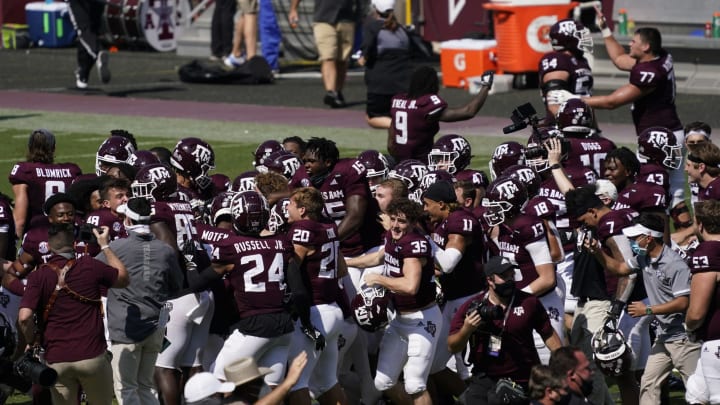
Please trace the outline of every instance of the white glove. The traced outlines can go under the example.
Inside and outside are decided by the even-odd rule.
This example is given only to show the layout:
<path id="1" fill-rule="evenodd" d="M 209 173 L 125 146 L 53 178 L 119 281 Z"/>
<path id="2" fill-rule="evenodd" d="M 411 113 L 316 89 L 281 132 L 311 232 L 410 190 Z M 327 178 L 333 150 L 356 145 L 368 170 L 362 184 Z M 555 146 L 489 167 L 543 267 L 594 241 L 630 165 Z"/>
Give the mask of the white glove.
<path id="1" fill-rule="evenodd" d="M 564 103 L 568 100 L 574 98 L 580 98 L 580 96 L 574 94 L 566 90 L 550 90 L 546 95 L 546 103 L 549 105 L 560 105 Z"/>
<path id="2" fill-rule="evenodd" d="M 481 80 L 477 83 L 481 86 L 490 87 L 492 87 L 495 72 L 491 70 L 486 70 L 481 76 Z"/>
<path id="3" fill-rule="evenodd" d="M 598 29 L 601 31 L 603 38 L 607 38 L 612 36 L 612 32 L 607 25 L 606 19 L 603 14 L 601 10 L 598 6 L 595 6 L 596 15 L 595 16 L 595 23 Z"/>

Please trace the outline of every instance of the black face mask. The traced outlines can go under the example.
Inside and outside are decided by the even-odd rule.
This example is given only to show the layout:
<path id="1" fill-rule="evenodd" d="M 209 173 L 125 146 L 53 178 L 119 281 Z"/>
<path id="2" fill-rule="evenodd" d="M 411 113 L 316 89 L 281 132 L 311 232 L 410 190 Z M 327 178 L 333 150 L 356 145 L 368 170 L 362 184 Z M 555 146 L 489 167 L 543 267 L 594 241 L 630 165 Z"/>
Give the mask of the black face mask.
<path id="1" fill-rule="evenodd" d="M 568 388 L 567 390 L 566 388 L 566 394 L 562 396 L 557 400 L 554 403 L 558 405 L 565 405 L 569 404 L 572 397 L 572 395 Z"/>
<path id="2" fill-rule="evenodd" d="M 581 384 L 580 388 L 583 395 L 583 396 L 587 397 L 588 396 L 592 393 L 593 389 L 593 384 L 592 380 L 585 380 L 581 378 L 580 377 L 581 383 Z"/>
<path id="3" fill-rule="evenodd" d="M 494 290 L 497 295 L 502 298 L 508 298 L 512 296 L 515 291 L 515 280 L 508 280 L 501 284 L 495 284 Z"/>

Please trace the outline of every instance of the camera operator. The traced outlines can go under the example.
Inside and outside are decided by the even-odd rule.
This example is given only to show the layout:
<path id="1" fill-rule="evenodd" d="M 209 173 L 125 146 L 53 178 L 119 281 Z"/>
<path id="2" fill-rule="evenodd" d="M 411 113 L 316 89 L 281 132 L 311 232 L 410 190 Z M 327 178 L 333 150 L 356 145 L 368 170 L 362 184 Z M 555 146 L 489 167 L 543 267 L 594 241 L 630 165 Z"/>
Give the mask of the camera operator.
<path id="1" fill-rule="evenodd" d="M 516 289 L 514 278 L 518 269 L 508 258 L 494 255 L 483 268 L 487 277 L 488 289 L 474 296 L 460 307 L 453 317 L 448 338 L 448 348 L 454 353 L 462 351 L 470 343 L 473 374 L 465 394 L 465 403 L 480 404 L 488 404 L 499 403 L 498 393 L 505 384 L 498 384 L 498 380 L 509 379 L 526 389 L 530 376 L 530 370 L 534 366 L 541 363 L 534 343 L 533 330 L 538 332 L 549 349 L 553 351 L 561 346 L 561 342 L 551 325 L 545 309 L 537 297 Z M 518 391 L 516 398 L 521 397 Z"/>
<path id="2" fill-rule="evenodd" d="M 83 386 L 89 402 L 95 405 L 112 403 L 113 391 L 112 371 L 105 341 L 100 294 L 100 288 L 123 288 L 129 284 L 128 273 L 122 263 L 108 246 L 108 229 L 104 227 L 93 231 L 108 262 L 109 266 L 87 255 L 76 259 L 74 247 L 74 229 L 72 224 L 51 224 L 48 233 L 48 244 L 52 254 L 48 261 L 29 275 L 26 289 L 21 301 L 18 320 L 20 330 L 27 342 L 35 342 L 33 350 L 41 343 L 45 350 L 45 359 L 50 367 L 58 373 L 57 381 L 51 389 L 53 404 L 77 404 L 79 385 Z M 36 332 L 33 317 L 36 313 L 39 325 Z"/>

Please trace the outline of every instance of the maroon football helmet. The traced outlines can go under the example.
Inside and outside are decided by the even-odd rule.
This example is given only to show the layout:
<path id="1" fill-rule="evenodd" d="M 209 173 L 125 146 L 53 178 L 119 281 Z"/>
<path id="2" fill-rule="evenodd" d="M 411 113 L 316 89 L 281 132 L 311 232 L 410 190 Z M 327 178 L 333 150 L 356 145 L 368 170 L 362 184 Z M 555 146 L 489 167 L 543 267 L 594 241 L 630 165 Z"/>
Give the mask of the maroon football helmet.
<path id="1" fill-rule="evenodd" d="M 519 143 L 514 141 L 508 141 L 502 143 L 496 147 L 489 163 L 490 172 L 493 179 L 497 178 L 507 168 L 514 165 L 525 165 L 525 147 Z"/>
<path id="2" fill-rule="evenodd" d="M 408 198 L 419 203 L 422 203 L 421 197 L 422 191 L 420 188 L 420 184 L 423 177 L 427 174 L 428 170 L 425 164 L 418 160 L 412 159 L 407 159 L 400 162 L 388 173 L 388 177 L 398 179 L 404 182 L 408 188 Z"/>
<path id="3" fill-rule="evenodd" d="M 592 133 L 594 125 L 594 114 L 592 108 L 580 99 L 573 98 L 560 105 L 556 117 L 557 126 L 567 137 L 576 137 L 584 138 L 588 136 Z"/>
<path id="4" fill-rule="evenodd" d="M 524 165 L 514 165 L 504 170 L 501 176 L 509 176 L 517 179 L 524 184 L 529 196 L 535 196 L 538 192 L 541 185 L 542 181 L 535 171 L 529 167 Z"/>
<path id="5" fill-rule="evenodd" d="M 233 192 L 251 191 L 255 190 L 255 176 L 260 173 L 254 170 L 248 171 L 242 173 L 235 178 L 232 183 L 229 190 Z"/>
<path id="6" fill-rule="evenodd" d="M 448 172 L 444 170 L 432 170 L 427 172 L 421 180 L 420 186 L 421 192 L 421 196 L 433 183 L 440 181 L 446 181 L 452 184 L 456 182 L 456 178 Z"/>
<path id="7" fill-rule="evenodd" d="M 354 318 L 359 327 L 369 332 L 375 332 L 385 327 L 388 323 L 388 317 L 387 312 L 389 301 L 389 295 L 383 287 L 374 287 L 362 286 L 359 292 L 353 299 L 351 303 Z"/>
<path id="8" fill-rule="evenodd" d="M 514 217 L 520 213 L 528 201 L 528 194 L 526 189 L 522 182 L 518 179 L 510 177 L 501 176 L 493 181 L 488 188 L 485 197 L 482 201 L 482 206 L 488 210 L 482 216 L 488 226 L 492 227 L 504 223 L 506 220 Z"/>
<path id="9" fill-rule="evenodd" d="M 561 142 L 562 152 L 561 160 L 565 160 L 569 152 L 569 146 L 568 141 L 564 139 L 561 131 L 553 127 L 541 127 L 534 130 L 529 138 L 525 154 L 526 158 L 526 165 L 530 167 L 539 173 L 549 169 L 547 149 L 544 147 L 545 142 L 553 138 L 560 138 Z"/>
<path id="10" fill-rule="evenodd" d="M 262 165 L 262 159 L 268 156 L 274 152 L 284 150 L 281 143 L 277 141 L 273 140 L 266 140 L 257 147 L 253 155 L 254 157 L 253 165 L 256 167 Z"/>
<path id="11" fill-rule="evenodd" d="M 289 198 L 282 198 L 276 202 L 273 206 L 270 211 L 270 217 L 268 221 L 268 230 L 274 234 L 282 233 L 286 231 L 288 227 L 288 215 L 287 208 L 290 202 Z"/>
<path id="12" fill-rule="evenodd" d="M 374 192 L 380 182 L 381 182 L 387 178 L 389 167 L 389 163 L 387 159 L 383 154 L 376 150 L 368 150 L 361 152 L 356 159 L 366 167 L 366 177 L 371 190 Z"/>
<path id="13" fill-rule="evenodd" d="M 677 143 L 677 139 L 673 132 L 664 127 L 655 126 L 646 129 L 638 136 L 638 150 L 637 154 L 639 158 L 654 162 L 660 164 L 669 169 L 678 169 L 682 163 L 682 154 L 681 145 Z"/>
<path id="14" fill-rule="evenodd" d="M 552 25 L 549 32 L 550 41 L 553 49 L 557 51 L 569 51 L 575 54 L 582 52 L 593 53 L 593 40 L 589 30 L 580 23 L 570 19 L 563 19 Z"/>
<path id="15" fill-rule="evenodd" d="M 220 193 L 225 192 L 229 190 L 231 184 L 230 179 L 227 175 L 221 173 L 217 173 L 210 176 L 212 183 L 212 195 L 215 196 Z"/>
<path id="16" fill-rule="evenodd" d="M 213 199 L 210 205 L 209 214 L 210 214 L 209 223 L 214 226 L 217 226 L 220 218 L 227 215 L 228 217 L 227 221 L 232 221 L 231 203 L 234 193 L 230 192 L 219 192 Z"/>
<path id="17" fill-rule="evenodd" d="M 160 163 L 160 162 L 156 155 L 149 151 L 145 150 L 137 150 L 128 159 L 127 163 L 138 169 L 151 164 Z"/>
<path id="18" fill-rule="evenodd" d="M 96 153 L 96 160 L 95 169 L 98 176 L 105 174 L 107 172 L 101 167 L 104 165 L 116 166 L 122 163 L 128 163 L 131 156 L 135 151 L 135 150 L 131 143 L 127 138 L 120 136 L 110 136 L 101 144 Z"/>
<path id="19" fill-rule="evenodd" d="M 180 140 L 176 145 L 172 153 L 170 161 L 172 165 L 179 172 L 185 176 L 191 178 L 201 190 L 206 190 L 211 184 L 211 180 L 208 175 L 209 171 L 215 168 L 215 156 L 212 147 L 207 143 L 199 138 L 189 137 Z"/>
<path id="20" fill-rule="evenodd" d="M 457 181 L 471 181 L 476 188 L 479 187 L 486 188 L 490 182 L 487 176 L 484 171 L 482 171 L 471 169 L 466 169 L 455 173 L 455 177 Z"/>
<path id="21" fill-rule="evenodd" d="M 239 234 L 254 235 L 259 234 L 267 225 L 270 213 L 267 201 L 261 194 L 255 191 L 244 191 L 233 194 L 230 204 L 233 225 L 233 229 Z"/>
<path id="22" fill-rule="evenodd" d="M 472 157 L 471 146 L 465 138 L 459 135 L 453 134 L 449 134 L 441 137 L 434 143 L 431 150 L 428 155 L 428 169 L 432 171 L 440 169 L 445 170 L 452 174 L 464 169 L 469 165 Z"/>
<path id="23" fill-rule="evenodd" d="M 270 171 L 282 174 L 288 179 L 292 178 L 297 169 L 301 167 L 302 163 L 299 158 L 290 152 L 283 150 L 272 152 L 272 153 L 262 158 L 256 168 L 260 172 L 265 172 Z"/>
<path id="24" fill-rule="evenodd" d="M 155 163 L 143 167 L 139 169 L 134 180 L 131 185 L 131 190 L 134 197 L 142 197 L 146 198 L 150 201 L 167 201 L 176 196 L 177 192 L 177 177 L 167 167 L 159 163 Z"/>

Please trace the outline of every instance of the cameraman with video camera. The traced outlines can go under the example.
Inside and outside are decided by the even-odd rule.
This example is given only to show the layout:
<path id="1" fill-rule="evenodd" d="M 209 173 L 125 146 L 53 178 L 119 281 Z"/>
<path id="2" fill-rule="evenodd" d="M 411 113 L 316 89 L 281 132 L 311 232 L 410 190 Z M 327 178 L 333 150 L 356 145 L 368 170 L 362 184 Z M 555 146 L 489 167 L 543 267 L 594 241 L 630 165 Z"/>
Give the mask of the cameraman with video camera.
<path id="1" fill-rule="evenodd" d="M 458 308 L 452 320 L 448 342 L 448 347 L 452 353 L 460 352 L 470 343 L 470 358 L 473 365 L 473 375 L 464 394 L 464 402 L 470 404 L 528 403 L 526 392 L 532 366 L 541 364 L 533 339 L 533 330 L 538 332 L 549 349 L 553 351 L 561 346 L 561 342 L 551 325 L 545 309 L 538 298 L 515 288 L 515 274 L 520 269 L 508 259 L 500 256 L 493 256 L 484 267 L 488 285 L 488 289 L 474 296 Z"/>
<path id="2" fill-rule="evenodd" d="M 48 232 L 48 244 L 53 256 L 27 277 L 27 286 L 21 301 L 18 320 L 20 330 L 29 346 L 25 357 L 38 357 L 44 347 L 47 364 L 57 372 L 57 381 L 51 388 L 53 404 L 77 404 L 79 385 L 83 386 L 89 402 L 95 405 L 112 404 L 113 390 L 112 372 L 104 334 L 100 288 L 125 288 L 129 282 L 128 273 L 122 263 L 108 246 L 108 227 L 96 228 L 93 232 L 109 264 L 105 264 L 89 256 L 76 257 L 74 247 L 74 228 L 72 224 L 56 223 L 50 225 Z M 30 360 L 28 371 L 18 373 L 35 380 L 41 363 Z"/>

